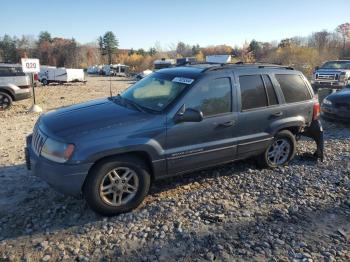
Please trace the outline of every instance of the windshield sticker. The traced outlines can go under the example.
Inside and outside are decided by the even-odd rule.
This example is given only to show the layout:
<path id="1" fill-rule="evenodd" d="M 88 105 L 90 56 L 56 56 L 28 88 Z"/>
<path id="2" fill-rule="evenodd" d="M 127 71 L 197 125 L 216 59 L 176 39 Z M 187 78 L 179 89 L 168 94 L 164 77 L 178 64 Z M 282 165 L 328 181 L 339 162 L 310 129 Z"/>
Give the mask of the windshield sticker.
<path id="1" fill-rule="evenodd" d="M 181 83 L 189 85 L 193 83 L 194 79 L 187 78 L 181 77 L 176 77 L 171 81 L 174 82 Z"/>

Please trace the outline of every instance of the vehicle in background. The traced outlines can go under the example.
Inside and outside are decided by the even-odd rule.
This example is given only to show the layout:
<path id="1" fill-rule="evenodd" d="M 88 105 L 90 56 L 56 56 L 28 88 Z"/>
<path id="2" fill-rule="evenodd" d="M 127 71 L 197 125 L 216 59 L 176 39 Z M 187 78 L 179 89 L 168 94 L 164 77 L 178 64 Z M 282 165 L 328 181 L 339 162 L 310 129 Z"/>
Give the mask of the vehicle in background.
<path id="1" fill-rule="evenodd" d="M 231 61 L 231 55 L 208 55 L 210 56 L 206 56 L 206 62 L 211 63 L 220 63 L 224 64 L 232 62 Z"/>
<path id="2" fill-rule="evenodd" d="M 176 66 L 180 66 L 189 64 L 194 63 L 196 62 L 196 58 L 194 57 L 186 57 L 182 58 L 177 58 L 176 61 Z"/>
<path id="3" fill-rule="evenodd" d="M 102 75 L 102 70 L 103 66 L 101 65 L 96 65 L 88 67 L 87 72 L 89 74 Z"/>
<path id="4" fill-rule="evenodd" d="M 335 60 L 333 61 L 329 61 L 325 62 L 322 66 L 316 67 L 312 77 L 311 84 L 316 92 L 319 88 L 333 88 L 340 89 L 346 87 L 350 82 L 350 60 Z"/>
<path id="5" fill-rule="evenodd" d="M 31 97 L 31 87 L 30 89 L 31 81 L 31 76 L 27 75 L 23 72 L 21 64 L 11 64 L 1 63 L 0 66 L 0 110 L 5 110 L 10 108 L 13 101 L 17 101 L 29 98 Z"/>
<path id="6" fill-rule="evenodd" d="M 124 77 L 127 76 L 129 66 L 122 64 L 113 64 L 109 65 L 104 65 L 102 68 L 102 74 L 108 76 L 120 76 Z"/>
<path id="7" fill-rule="evenodd" d="M 153 64 L 154 64 L 154 69 L 157 70 L 161 69 L 166 68 L 174 67 L 176 65 L 176 61 L 174 59 L 170 59 L 162 58 L 163 59 L 155 60 Z"/>
<path id="8" fill-rule="evenodd" d="M 323 101 L 321 105 L 321 116 L 327 120 L 336 120 L 348 123 L 350 123 L 350 85 L 347 86 L 339 91 L 327 96 Z"/>
<path id="9" fill-rule="evenodd" d="M 43 85 L 47 85 L 51 83 L 59 83 L 78 82 L 85 82 L 85 78 L 84 71 L 83 69 L 75 69 L 59 68 L 51 66 L 41 66 L 40 69 L 39 76 L 39 80 Z"/>
<path id="10" fill-rule="evenodd" d="M 135 75 L 135 78 L 137 81 L 140 80 L 150 74 L 154 72 L 153 71 L 148 69 L 143 71 L 142 72 Z"/>
<path id="11" fill-rule="evenodd" d="M 163 179 L 238 160 L 255 157 L 259 166 L 271 168 L 287 165 L 295 156 L 297 139 L 302 135 L 313 138 L 318 146 L 314 156 L 323 159 L 323 133 L 321 123 L 318 118 L 320 107 L 314 96 L 311 86 L 302 73 L 291 68 L 273 65 L 253 64 L 242 65 L 228 64 L 197 64 L 188 66 L 162 69 L 151 74 L 139 81 L 119 95 L 59 109 L 42 115 L 34 127 L 33 134 L 27 137 L 26 158 L 27 167 L 53 187 L 65 194 L 76 196 L 83 195 L 92 209 L 101 214 L 110 215 L 127 212 L 137 207 L 148 193 L 151 184 L 154 180 Z"/>

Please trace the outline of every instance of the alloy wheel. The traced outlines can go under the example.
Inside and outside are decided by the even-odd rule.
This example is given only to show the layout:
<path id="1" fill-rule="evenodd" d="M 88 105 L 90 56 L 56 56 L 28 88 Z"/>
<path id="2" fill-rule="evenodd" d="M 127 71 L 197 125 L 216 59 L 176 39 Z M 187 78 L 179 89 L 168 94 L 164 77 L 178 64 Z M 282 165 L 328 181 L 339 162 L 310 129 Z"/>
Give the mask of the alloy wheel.
<path id="1" fill-rule="evenodd" d="M 107 204 L 115 207 L 119 206 L 124 205 L 130 201 L 134 198 L 138 190 L 139 186 L 139 179 L 135 171 L 128 167 L 117 167 L 106 174 L 103 178 L 99 188 L 99 194 L 102 200 Z"/>
<path id="2" fill-rule="evenodd" d="M 288 140 L 284 139 L 278 139 L 271 144 L 268 149 L 267 154 L 268 161 L 272 163 L 274 165 L 282 165 L 286 163 L 290 154 L 291 146 Z"/>

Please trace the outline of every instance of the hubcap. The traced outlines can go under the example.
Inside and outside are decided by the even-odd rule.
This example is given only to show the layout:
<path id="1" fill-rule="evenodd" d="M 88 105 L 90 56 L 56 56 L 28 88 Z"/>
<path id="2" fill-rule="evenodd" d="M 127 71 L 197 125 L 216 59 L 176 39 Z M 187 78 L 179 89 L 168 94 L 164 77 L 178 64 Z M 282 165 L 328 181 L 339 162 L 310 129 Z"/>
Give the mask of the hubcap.
<path id="1" fill-rule="evenodd" d="M 10 101 L 8 97 L 4 95 L 0 94 L 0 109 L 5 109 L 9 107 L 10 103 Z"/>
<path id="2" fill-rule="evenodd" d="M 112 170 L 105 175 L 100 185 L 99 193 L 102 200 L 107 204 L 113 206 L 120 206 L 125 204 L 134 198 L 138 190 L 139 184 L 139 180 L 137 175 L 135 171 L 127 167 L 119 167 Z"/>
<path id="3" fill-rule="evenodd" d="M 267 156 L 269 161 L 274 165 L 282 165 L 287 162 L 290 152 L 291 147 L 289 142 L 285 139 L 278 139 L 272 143 L 268 149 Z"/>

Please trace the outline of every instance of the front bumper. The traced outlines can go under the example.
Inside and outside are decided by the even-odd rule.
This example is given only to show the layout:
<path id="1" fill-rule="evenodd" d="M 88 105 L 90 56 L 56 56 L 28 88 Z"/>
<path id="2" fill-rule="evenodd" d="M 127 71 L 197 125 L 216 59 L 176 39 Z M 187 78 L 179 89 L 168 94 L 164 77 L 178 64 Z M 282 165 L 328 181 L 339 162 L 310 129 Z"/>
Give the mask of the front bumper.
<path id="1" fill-rule="evenodd" d="M 14 100 L 17 101 L 27 99 L 31 97 L 32 95 L 31 91 L 29 90 L 27 91 L 26 89 L 25 92 L 18 92 L 14 94 Z"/>
<path id="2" fill-rule="evenodd" d="M 346 82 L 334 81 L 322 81 L 315 80 L 311 81 L 311 84 L 314 89 L 325 88 L 330 88 L 341 89 L 345 87 L 346 86 Z"/>
<path id="3" fill-rule="evenodd" d="M 321 117 L 325 119 L 329 119 L 343 122 L 348 123 L 350 123 L 350 110 L 348 109 L 344 109 L 336 108 L 332 106 L 324 105 L 322 105 L 321 110 Z"/>
<path id="4" fill-rule="evenodd" d="M 26 163 L 28 170 L 31 170 L 33 175 L 39 177 L 46 182 L 53 188 L 59 192 L 64 194 L 73 196 L 78 197 L 81 193 L 82 187 L 89 170 L 93 163 L 73 164 L 66 164 L 56 163 L 52 161 L 46 159 L 34 153 L 31 146 L 31 136 L 28 136 L 26 142 L 25 155 L 26 159 Z"/>

